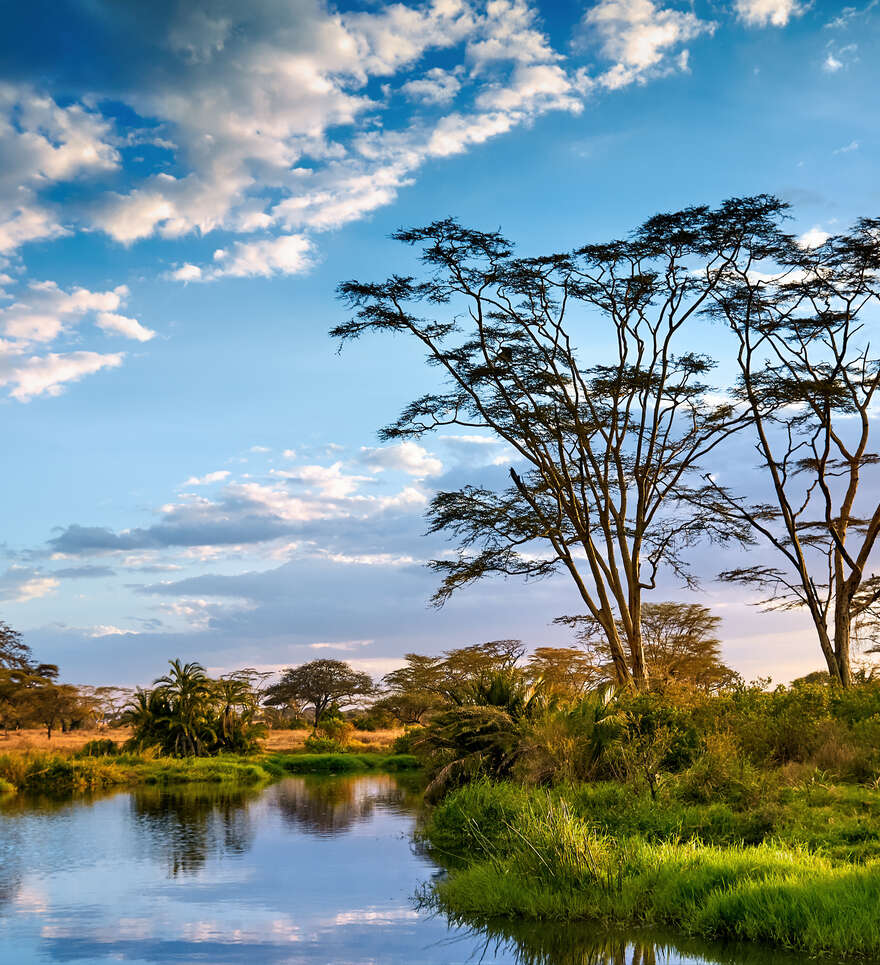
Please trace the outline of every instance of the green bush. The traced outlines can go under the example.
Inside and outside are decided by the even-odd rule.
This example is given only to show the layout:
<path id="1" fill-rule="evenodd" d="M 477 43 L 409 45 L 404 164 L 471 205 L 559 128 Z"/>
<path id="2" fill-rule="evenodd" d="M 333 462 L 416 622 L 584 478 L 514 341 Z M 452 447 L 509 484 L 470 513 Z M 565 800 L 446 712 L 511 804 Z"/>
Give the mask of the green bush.
<path id="1" fill-rule="evenodd" d="M 120 752 L 120 748 L 116 741 L 109 739 L 96 739 L 88 742 L 74 755 L 78 758 L 89 757 L 94 757 L 115 756 Z"/>

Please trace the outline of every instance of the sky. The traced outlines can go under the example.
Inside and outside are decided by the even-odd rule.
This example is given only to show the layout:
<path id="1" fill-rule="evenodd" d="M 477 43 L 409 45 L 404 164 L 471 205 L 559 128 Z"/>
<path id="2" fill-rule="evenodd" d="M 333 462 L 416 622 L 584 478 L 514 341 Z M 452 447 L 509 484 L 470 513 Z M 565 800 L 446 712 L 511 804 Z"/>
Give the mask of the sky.
<path id="1" fill-rule="evenodd" d="M 513 636 L 532 646 L 571 642 L 552 617 L 582 611 L 569 580 L 484 583 L 463 591 L 440 611 L 427 605 L 435 581 L 423 562 L 450 547 L 425 533 L 424 511 L 433 491 L 503 477 L 511 457 L 500 444 L 480 434 L 441 433 L 417 443 L 379 444 L 377 434 L 431 379 L 416 348 L 402 340 L 364 340 L 339 353 L 327 330 L 346 317 L 334 289 L 345 278 L 376 279 L 413 267 L 413 254 L 389 238 L 394 229 L 454 215 L 475 228 L 500 228 L 528 254 L 620 237 L 657 211 L 766 191 L 792 203 L 793 230 L 812 240 L 880 211 L 877 171 L 880 5 L 795 0 L 534 2 L 511 0 L 328 4 L 315 0 L 35 0 L 7 8 L 0 48 L 0 409 L 4 452 L 0 618 L 22 632 L 40 660 L 61 663 L 63 677 L 81 683 L 147 684 L 172 656 L 199 660 L 215 673 L 250 665 L 272 670 L 321 656 L 345 659 L 377 676 L 399 665 L 401 656 Z M 724 656 L 746 676 L 787 680 L 822 663 L 802 614 L 763 614 L 748 595 L 711 579 L 732 560 L 704 547 L 695 553 L 695 568 L 709 575 L 698 598 L 666 580 L 658 599 L 700 599 L 723 618 Z M 726 456 L 747 474 L 751 457 L 746 450 Z"/>

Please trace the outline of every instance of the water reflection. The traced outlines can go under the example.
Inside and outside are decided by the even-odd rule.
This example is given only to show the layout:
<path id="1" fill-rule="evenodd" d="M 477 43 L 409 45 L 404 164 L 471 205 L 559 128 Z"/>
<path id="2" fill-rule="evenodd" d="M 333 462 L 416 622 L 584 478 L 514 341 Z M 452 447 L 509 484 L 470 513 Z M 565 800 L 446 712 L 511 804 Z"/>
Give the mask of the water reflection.
<path id="1" fill-rule="evenodd" d="M 740 944 L 725 946 L 703 942 L 682 936 L 663 935 L 655 931 L 624 931 L 592 923 L 544 923 L 508 922 L 471 925 L 469 934 L 473 940 L 482 943 L 474 961 L 508 961 L 516 965 L 797 965 L 803 965 L 804 955 Z M 468 927 L 466 922 L 458 922 L 463 927 Z"/>
<path id="2" fill-rule="evenodd" d="M 132 816 L 137 829 L 159 860 L 164 861 L 170 875 L 193 874 L 202 869 L 210 855 L 245 853 L 254 840 L 255 831 L 248 804 L 259 796 L 259 791 L 226 787 L 197 787 L 185 785 L 178 788 L 140 788 L 130 795 Z"/>
<path id="3" fill-rule="evenodd" d="M 399 811 L 405 807 L 408 795 L 400 782 L 390 775 L 369 776 L 313 777 L 289 778 L 278 786 L 275 802 L 285 822 L 298 830 L 309 834 L 332 836 L 348 831 L 354 826 L 369 820 L 377 808 Z"/>
<path id="4" fill-rule="evenodd" d="M 420 910 L 411 897 L 438 869 L 411 844 L 419 795 L 396 775 L 323 778 L 291 778 L 255 792 L 216 786 L 145 789 L 63 804 L 19 800 L 13 808 L 0 809 L 0 961 L 26 965 L 56 961 L 94 965 L 122 962 L 155 965 L 176 962 L 203 962 L 233 965 L 412 965 L 454 965 L 479 962 L 524 965 L 777 965 L 801 959 L 752 949 L 721 949 L 655 935 L 614 933 L 597 926 L 455 923 Z"/>

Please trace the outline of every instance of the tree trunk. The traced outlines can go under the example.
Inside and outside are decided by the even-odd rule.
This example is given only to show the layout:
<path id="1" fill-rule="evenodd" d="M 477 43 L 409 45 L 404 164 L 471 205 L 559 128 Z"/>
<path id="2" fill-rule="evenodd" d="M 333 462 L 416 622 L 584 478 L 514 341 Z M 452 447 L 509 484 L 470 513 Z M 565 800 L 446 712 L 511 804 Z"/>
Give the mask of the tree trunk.
<path id="1" fill-rule="evenodd" d="M 847 688 L 853 684 L 851 661 L 851 604 L 850 597 L 847 591 L 839 587 L 835 598 L 834 627 L 834 655 L 837 672 L 837 676 L 842 687 Z"/>

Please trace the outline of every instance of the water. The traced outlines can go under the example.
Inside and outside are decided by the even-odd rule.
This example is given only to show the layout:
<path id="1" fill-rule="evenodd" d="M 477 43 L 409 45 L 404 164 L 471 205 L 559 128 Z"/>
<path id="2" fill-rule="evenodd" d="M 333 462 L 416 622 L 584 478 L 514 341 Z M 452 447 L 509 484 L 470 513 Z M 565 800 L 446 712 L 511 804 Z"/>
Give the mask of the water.
<path id="1" fill-rule="evenodd" d="M 419 797 L 402 779 L 384 775 L 328 778 L 289 778 L 257 792 L 193 786 L 170 790 L 145 788 L 104 797 L 56 802 L 13 798 L 0 807 L 0 962 L 4 965 L 43 963 L 208 963 L 212 965 L 454 965 L 473 962 L 543 965 L 696 965 L 712 962 L 745 965 L 796 962 L 801 958 L 756 950 L 709 948 L 661 938 L 612 933 L 596 927 L 503 925 L 480 929 L 456 926 L 418 909 L 412 895 L 440 870 L 411 844 Z"/>

